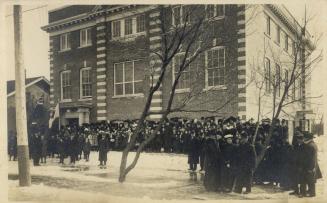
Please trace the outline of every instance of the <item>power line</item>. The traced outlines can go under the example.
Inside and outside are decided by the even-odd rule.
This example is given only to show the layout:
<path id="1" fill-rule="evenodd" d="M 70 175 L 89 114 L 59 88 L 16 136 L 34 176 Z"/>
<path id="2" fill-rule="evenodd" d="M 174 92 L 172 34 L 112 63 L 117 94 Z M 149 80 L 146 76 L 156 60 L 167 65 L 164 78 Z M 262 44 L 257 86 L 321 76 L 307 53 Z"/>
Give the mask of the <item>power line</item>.
<path id="1" fill-rule="evenodd" d="M 21 12 L 23 13 L 35 10 L 47 7 L 47 5 L 43 5 L 45 6 L 34 7 L 36 8 L 28 9 Z M 9 17 L 14 15 L 12 14 L 8 14 L 10 15 L 6 15 L 5 17 Z"/>

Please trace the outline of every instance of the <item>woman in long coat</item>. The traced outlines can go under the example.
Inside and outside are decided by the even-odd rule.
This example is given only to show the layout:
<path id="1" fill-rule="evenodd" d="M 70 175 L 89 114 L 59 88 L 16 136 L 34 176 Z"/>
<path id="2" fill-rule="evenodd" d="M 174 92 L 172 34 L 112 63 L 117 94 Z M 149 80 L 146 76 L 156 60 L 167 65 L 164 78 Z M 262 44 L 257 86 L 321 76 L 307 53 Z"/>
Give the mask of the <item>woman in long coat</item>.
<path id="1" fill-rule="evenodd" d="M 204 182 L 204 186 L 207 191 L 217 191 L 220 189 L 221 183 L 221 179 L 220 174 L 221 174 L 220 170 L 221 166 L 221 154 L 220 149 L 219 142 L 216 135 L 212 134 L 207 137 L 207 138 L 205 142 L 205 167 L 204 165 L 205 171 Z"/>

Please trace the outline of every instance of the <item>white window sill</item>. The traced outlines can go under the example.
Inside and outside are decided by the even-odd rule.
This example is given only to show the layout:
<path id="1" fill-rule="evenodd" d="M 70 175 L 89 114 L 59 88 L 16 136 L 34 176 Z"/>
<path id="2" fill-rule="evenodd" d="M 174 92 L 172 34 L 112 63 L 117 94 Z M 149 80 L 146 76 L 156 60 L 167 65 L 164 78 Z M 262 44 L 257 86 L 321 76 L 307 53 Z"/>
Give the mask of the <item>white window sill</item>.
<path id="1" fill-rule="evenodd" d="M 71 50 L 71 48 L 67 49 L 64 49 L 59 51 L 59 53 L 61 53 L 66 52 Z"/>
<path id="2" fill-rule="evenodd" d="M 90 97 L 84 97 L 86 98 L 81 98 L 77 101 L 90 101 L 94 98 Z"/>
<path id="3" fill-rule="evenodd" d="M 112 40 L 113 41 L 131 41 L 140 36 L 146 35 L 146 33 L 144 30 L 143 32 L 135 33 L 131 34 L 118 37 L 112 37 L 111 41 Z"/>
<path id="4" fill-rule="evenodd" d="M 77 47 L 78 49 L 90 47 L 93 45 L 91 44 L 87 44 L 89 45 L 85 45 Z"/>
<path id="5" fill-rule="evenodd" d="M 185 93 L 190 92 L 190 88 L 187 88 L 183 89 L 175 89 L 175 93 Z"/>
<path id="6" fill-rule="evenodd" d="M 142 93 L 138 93 L 140 94 L 134 94 L 120 95 L 116 95 L 111 98 L 125 98 L 140 97 L 144 97 L 144 94 Z"/>
<path id="7" fill-rule="evenodd" d="M 225 90 L 228 88 L 224 85 L 220 85 L 216 86 L 213 86 L 204 88 L 203 91 L 219 90 Z"/>
<path id="8" fill-rule="evenodd" d="M 60 100 L 60 103 L 63 103 L 72 102 L 72 99 L 64 99 Z"/>

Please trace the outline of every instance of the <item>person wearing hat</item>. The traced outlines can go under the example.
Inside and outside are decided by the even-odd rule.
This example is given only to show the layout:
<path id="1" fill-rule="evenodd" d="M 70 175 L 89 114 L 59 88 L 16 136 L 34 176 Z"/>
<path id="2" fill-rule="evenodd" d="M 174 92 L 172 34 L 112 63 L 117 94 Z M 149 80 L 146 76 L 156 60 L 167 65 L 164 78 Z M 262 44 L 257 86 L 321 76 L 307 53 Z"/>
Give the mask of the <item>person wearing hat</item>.
<path id="1" fill-rule="evenodd" d="M 99 159 L 100 163 L 99 166 L 106 166 L 107 158 L 107 154 L 109 150 L 108 141 L 106 138 L 106 137 L 103 131 L 102 130 L 101 137 L 101 138 L 98 143 Z"/>
<path id="2" fill-rule="evenodd" d="M 221 183 L 221 175 L 220 171 L 222 158 L 221 153 L 221 151 L 218 138 L 220 137 L 215 134 L 210 134 L 210 132 L 206 138 L 204 146 L 205 150 L 205 161 L 204 165 L 205 173 L 203 182 L 204 186 L 207 191 L 217 191 L 220 189 Z"/>
<path id="3" fill-rule="evenodd" d="M 300 195 L 300 191 L 299 187 L 301 176 L 302 167 L 301 166 L 302 155 L 304 139 L 303 133 L 296 129 L 292 141 L 292 149 L 290 153 L 289 159 L 290 165 L 290 175 L 291 173 L 290 179 L 291 183 L 290 183 L 293 190 L 294 191 L 289 194 L 292 195 Z"/>
<path id="4" fill-rule="evenodd" d="M 199 164 L 200 148 L 200 141 L 198 137 L 195 132 L 196 131 L 191 131 L 190 134 L 191 135 L 190 138 L 188 152 L 188 163 L 190 167 L 189 170 L 196 171 L 197 167 L 198 162 Z"/>
<path id="5" fill-rule="evenodd" d="M 236 148 L 236 147 L 233 143 L 233 136 L 232 134 L 228 134 L 224 136 L 224 141 L 221 146 L 222 158 L 222 169 L 221 167 L 222 188 L 223 192 L 231 192 L 232 190 L 234 179 L 234 173 L 233 173 L 235 161 L 234 160 L 234 155 Z"/>
<path id="6" fill-rule="evenodd" d="M 308 132 L 305 132 L 304 137 L 304 141 L 302 161 L 302 176 L 303 174 L 300 184 L 300 193 L 299 197 L 303 196 L 307 196 L 312 197 L 316 196 L 316 188 L 315 184 L 317 179 L 322 178 L 321 171 L 320 171 L 317 159 L 317 155 L 318 149 L 313 139 L 313 134 Z M 308 187 L 308 191 L 307 192 L 306 187 Z"/>
<path id="7" fill-rule="evenodd" d="M 248 135 L 244 130 L 241 134 L 241 139 L 240 144 L 236 150 L 235 163 L 237 163 L 236 178 L 235 192 L 238 193 L 242 193 L 242 190 L 244 186 L 246 189 L 245 195 L 251 192 L 252 179 L 254 170 L 256 165 L 256 155 L 254 146 L 249 143 L 248 140 Z"/>

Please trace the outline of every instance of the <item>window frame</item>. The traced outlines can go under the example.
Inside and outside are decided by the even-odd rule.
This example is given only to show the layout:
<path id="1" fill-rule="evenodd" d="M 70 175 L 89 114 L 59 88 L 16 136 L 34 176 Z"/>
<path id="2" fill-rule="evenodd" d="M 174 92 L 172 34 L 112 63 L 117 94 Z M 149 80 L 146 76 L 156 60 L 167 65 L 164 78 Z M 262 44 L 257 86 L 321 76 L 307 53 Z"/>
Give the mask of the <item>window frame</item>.
<path id="1" fill-rule="evenodd" d="M 205 5 L 206 17 L 206 19 L 220 19 L 225 17 L 226 15 L 226 6 L 223 4 L 207 4 L 209 5 Z M 213 6 L 213 16 L 209 17 L 208 15 L 209 13 L 208 11 L 207 13 L 208 9 L 209 6 Z M 223 15 L 218 15 L 218 7 L 221 6 L 223 7 Z"/>
<path id="2" fill-rule="evenodd" d="M 91 98 L 92 96 L 92 68 L 90 67 L 84 67 L 80 69 L 80 99 L 82 99 Z M 83 95 L 83 85 L 85 85 L 84 82 L 83 84 L 83 79 L 82 75 L 83 76 L 82 72 L 87 70 L 88 72 L 89 70 L 89 83 L 86 83 L 86 85 L 89 85 L 90 85 L 90 95 L 86 96 Z"/>
<path id="3" fill-rule="evenodd" d="M 146 31 L 146 17 L 144 13 L 142 14 L 140 14 L 135 17 L 136 25 L 136 32 L 134 33 L 142 33 Z M 138 19 L 139 20 L 142 19 L 143 19 L 143 23 L 142 23 L 139 25 L 139 23 Z M 143 25 L 143 28 L 143 30 L 139 30 L 139 27 L 142 27 L 142 26 L 139 26 L 141 25 Z"/>
<path id="4" fill-rule="evenodd" d="M 92 45 L 92 29 L 90 28 L 84 28 L 86 29 L 81 29 L 80 32 L 80 46 L 78 47 L 87 47 Z M 82 32 L 84 32 L 85 31 L 85 44 L 81 43 L 83 42 L 82 35 L 83 37 Z"/>
<path id="5" fill-rule="evenodd" d="M 276 24 L 276 43 L 280 45 L 280 40 L 281 30 L 280 26 Z"/>
<path id="6" fill-rule="evenodd" d="M 275 63 L 275 71 L 276 77 L 275 79 L 278 86 L 276 87 L 277 89 L 277 96 L 280 97 L 281 95 L 281 66 L 277 63 Z"/>
<path id="7" fill-rule="evenodd" d="M 284 74 L 285 86 L 289 85 L 289 71 L 286 69 L 284 69 Z M 286 95 L 287 100 L 288 99 L 290 95 L 289 94 L 290 89 L 288 89 L 288 91 Z"/>
<path id="8" fill-rule="evenodd" d="M 144 95 L 143 92 L 139 93 L 135 93 L 135 83 L 139 82 L 143 82 L 143 80 L 135 80 L 135 62 L 137 61 L 141 61 L 146 59 L 135 59 L 137 60 L 132 60 L 120 62 L 114 63 L 114 77 L 113 81 L 114 85 L 114 98 L 122 97 L 137 96 L 142 96 Z M 133 77 L 132 81 L 127 81 L 125 81 L 125 64 L 131 62 L 132 62 L 133 68 Z M 116 82 L 116 66 L 119 64 L 123 64 L 123 81 L 121 82 Z M 126 92 L 125 84 L 127 83 L 130 83 L 132 82 L 133 86 L 133 92 L 132 94 L 128 94 L 124 93 Z M 122 84 L 123 86 L 123 94 L 116 94 L 116 85 L 118 84 Z"/>
<path id="9" fill-rule="evenodd" d="M 191 77 L 192 72 L 191 67 L 192 67 L 190 63 L 187 68 L 186 67 L 184 71 L 182 71 L 182 74 L 186 74 L 184 73 L 190 74 L 189 77 L 189 87 L 185 88 L 179 88 L 177 84 L 175 91 L 177 93 L 185 92 L 189 92 L 191 89 L 191 81 L 192 75 Z M 174 55 L 172 62 L 172 85 L 174 82 L 176 77 L 175 74 L 179 72 L 176 72 L 176 57 L 183 55 L 185 56 L 185 52 L 180 52 Z M 181 76 L 179 80 L 181 79 L 182 75 Z M 177 82 L 180 84 L 180 81 Z"/>
<path id="10" fill-rule="evenodd" d="M 61 71 L 60 74 L 60 83 L 61 97 L 60 95 L 61 101 L 71 101 L 72 94 L 71 87 L 72 89 L 71 76 L 71 70 L 64 70 L 66 71 Z M 63 76 L 64 74 L 68 74 L 69 72 L 69 85 L 67 85 L 63 86 L 63 78 L 64 80 Z M 70 89 L 70 98 L 64 98 L 64 88 L 66 88 L 69 87 Z"/>
<path id="11" fill-rule="evenodd" d="M 140 35 L 145 35 L 146 33 L 146 17 L 145 13 L 141 13 L 139 14 L 125 17 L 120 19 L 114 20 L 112 21 L 111 30 L 111 38 L 112 40 L 124 38 L 131 38 L 136 37 Z M 120 22 L 119 28 L 119 36 L 113 35 L 116 34 L 115 30 L 117 22 Z M 130 21 L 130 33 L 126 34 L 127 28 L 127 24 L 126 24 L 129 19 Z"/>
<path id="12" fill-rule="evenodd" d="M 66 33 L 61 34 L 59 38 L 60 38 L 60 51 L 67 51 L 71 49 L 70 38 L 70 33 L 68 32 Z M 63 37 L 65 40 L 65 46 L 63 46 Z"/>
<path id="13" fill-rule="evenodd" d="M 271 93 L 271 60 L 267 57 L 265 57 L 264 70 L 265 86 L 265 92 L 270 93 Z M 267 68 L 267 62 L 270 62 L 268 63 L 269 65 Z"/>
<path id="14" fill-rule="evenodd" d="M 288 41 L 289 37 L 287 33 L 285 31 L 284 33 L 284 40 L 283 38 L 284 42 L 284 46 L 283 48 L 287 53 L 289 49 L 289 45 Z"/>
<path id="15" fill-rule="evenodd" d="M 226 47 L 224 46 L 217 46 L 205 51 L 205 88 L 206 90 L 218 88 L 225 88 L 226 86 L 226 51 Z M 211 68 L 214 69 L 220 69 L 219 66 L 219 51 L 222 50 L 224 51 L 224 63 L 223 72 L 223 76 L 219 76 L 219 78 L 223 78 L 224 80 L 222 84 L 215 84 L 211 86 L 209 86 L 209 81 L 208 83 L 209 78 L 208 67 L 209 66 L 208 61 L 208 52 L 214 51 L 217 50 L 218 50 L 218 68 Z"/>
<path id="16" fill-rule="evenodd" d="M 133 17 L 128 17 L 124 19 L 123 18 L 124 24 L 124 32 L 123 36 L 127 36 L 132 35 L 134 34 L 133 29 Z M 130 31 L 130 33 L 127 33 L 127 31 Z M 131 24 L 126 24 L 129 23 Z"/>
<path id="17" fill-rule="evenodd" d="M 266 35 L 271 36 L 271 20 L 270 16 L 266 14 L 265 21 L 266 19 L 266 25 L 265 34 L 268 34 Z"/>
<path id="18" fill-rule="evenodd" d="M 123 36 L 122 19 L 118 19 L 120 20 L 116 20 L 112 21 L 112 30 L 111 32 L 112 38 L 119 38 Z M 119 28 L 117 33 L 116 30 L 117 29 L 114 29 L 118 27 L 119 24 Z M 120 33 L 119 34 L 119 35 L 116 34 Z"/>
<path id="19" fill-rule="evenodd" d="M 191 23 L 191 15 L 189 15 L 186 22 L 182 21 L 184 20 L 184 14 L 183 16 L 185 8 L 186 7 L 190 5 L 177 5 L 173 7 L 172 6 L 171 12 L 172 22 L 172 26 L 179 27 L 184 25 L 185 22 L 187 25 Z M 179 22 L 180 23 L 176 24 L 175 19 L 175 10 L 173 10 L 177 8 L 179 8 Z"/>

